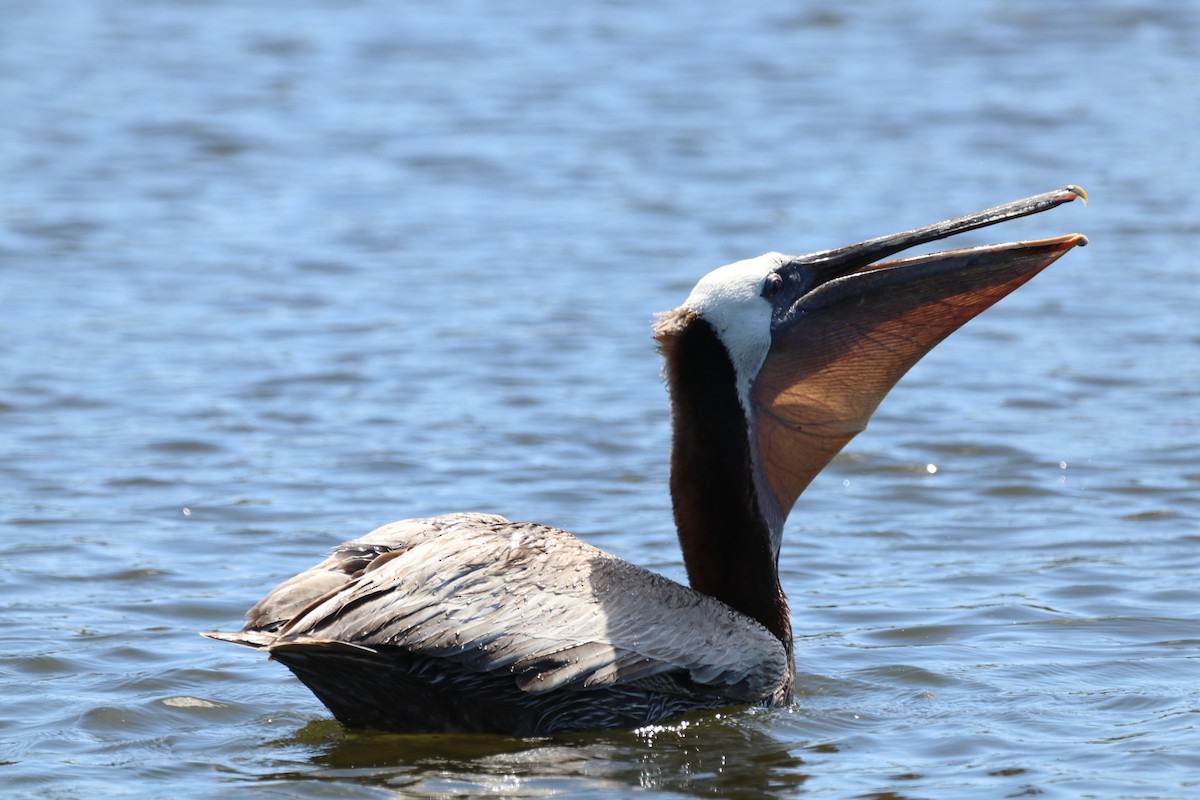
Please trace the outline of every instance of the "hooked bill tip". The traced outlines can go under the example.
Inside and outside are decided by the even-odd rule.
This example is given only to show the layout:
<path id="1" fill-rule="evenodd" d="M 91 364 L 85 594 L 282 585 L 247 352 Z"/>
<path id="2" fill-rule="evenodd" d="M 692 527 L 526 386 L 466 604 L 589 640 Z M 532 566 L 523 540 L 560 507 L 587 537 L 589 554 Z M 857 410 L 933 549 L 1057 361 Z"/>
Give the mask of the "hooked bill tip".
<path id="1" fill-rule="evenodd" d="M 1082 187 L 1072 184 L 1064 187 L 1066 191 L 1069 191 L 1081 199 L 1085 206 L 1088 204 L 1088 197 L 1086 192 Z"/>

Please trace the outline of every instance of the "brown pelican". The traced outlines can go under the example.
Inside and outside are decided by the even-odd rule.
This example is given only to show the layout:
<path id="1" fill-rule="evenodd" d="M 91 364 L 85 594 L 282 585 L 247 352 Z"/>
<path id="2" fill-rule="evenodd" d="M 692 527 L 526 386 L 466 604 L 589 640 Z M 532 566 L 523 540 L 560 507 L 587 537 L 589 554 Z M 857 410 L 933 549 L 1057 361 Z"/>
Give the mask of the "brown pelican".
<path id="1" fill-rule="evenodd" d="M 1087 238 L 1078 234 L 881 261 L 909 247 L 1048 209 L 1087 195 L 1075 185 L 921 228 L 802 256 L 771 253 L 723 267 L 703 276 L 681 307 L 661 315 L 653 329 L 664 360 L 673 428 L 670 480 L 674 516 L 690 588 L 611 556 L 558 529 L 470 512 L 392 523 L 336 548 L 325 561 L 279 585 L 249 611 L 243 631 L 205 635 L 264 650 L 293 671 L 344 725 L 401 731 L 488 731 L 514 735 L 541 735 L 565 730 L 649 725 L 688 710 L 737 705 L 781 706 L 793 701 L 794 671 L 792 628 L 777 568 L 785 519 L 806 485 L 865 424 L 886 393 L 935 344 Z"/>

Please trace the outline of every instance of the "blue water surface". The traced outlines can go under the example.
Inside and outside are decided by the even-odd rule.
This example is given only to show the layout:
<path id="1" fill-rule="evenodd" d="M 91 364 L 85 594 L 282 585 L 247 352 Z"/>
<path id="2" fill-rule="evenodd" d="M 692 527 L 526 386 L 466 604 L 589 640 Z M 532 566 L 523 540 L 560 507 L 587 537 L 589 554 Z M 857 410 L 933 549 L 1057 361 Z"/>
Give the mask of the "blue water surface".
<path id="1" fill-rule="evenodd" d="M 820 3 L 399 3 L 353 0 L 252 4 L 225 0 L 0 1 L 0 763 L 5 797 L 624 797 L 1186 797 L 1200 793 L 1200 326 L 1198 5 L 1187 2 L 1017 0 Z M 606 549 L 683 581 L 665 485 L 669 419 L 648 324 L 713 267 L 770 250 L 804 253 L 934 221 L 1070 183 L 1083 184 L 1092 201 L 961 237 L 964 245 L 1082 231 L 1092 240 L 944 343 L 902 381 L 864 432 L 810 488 L 790 519 L 780 563 L 797 637 L 799 696 L 793 709 L 706 714 L 658 728 L 525 740 L 348 732 L 278 664 L 195 635 L 231 626 L 271 585 L 320 559 L 332 546 L 390 520 L 473 508 L 561 526 Z"/>

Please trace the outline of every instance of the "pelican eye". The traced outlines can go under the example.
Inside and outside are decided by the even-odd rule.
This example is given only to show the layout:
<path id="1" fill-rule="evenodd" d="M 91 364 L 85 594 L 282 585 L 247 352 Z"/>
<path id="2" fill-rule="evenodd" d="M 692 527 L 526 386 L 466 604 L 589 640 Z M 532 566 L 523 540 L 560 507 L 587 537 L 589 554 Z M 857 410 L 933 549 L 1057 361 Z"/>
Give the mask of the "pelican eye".
<path id="1" fill-rule="evenodd" d="M 781 275 L 776 272 L 772 272 L 765 278 L 761 292 L 761 296 L 766 299 L 770 300 L 776 297 L 780 292 L 784 285 L 784 281 Z"/>

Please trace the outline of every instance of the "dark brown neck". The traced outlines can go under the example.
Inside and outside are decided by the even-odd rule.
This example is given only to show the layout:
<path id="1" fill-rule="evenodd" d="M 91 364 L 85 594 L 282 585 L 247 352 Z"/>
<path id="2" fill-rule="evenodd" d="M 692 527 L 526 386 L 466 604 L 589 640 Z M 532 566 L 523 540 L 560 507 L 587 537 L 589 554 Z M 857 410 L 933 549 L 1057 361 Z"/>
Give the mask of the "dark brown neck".
<path id="1" fill-rule="evenodd" d="M 786 600 L 779 583 L 776 557 L 767 524 L 759 508 L 753 477 L 747 420 L 737 396 L 735 372 L 727 351 L 708 322 L 688 311 L 675 311 L 661 319 L 655 330 L 665 362 L 665 373 L 671 399 L 673 434 L 670 481 L 675 521 L 690 584 L 695 589 L 720 600 L 764 625 L 791 651 L 792 635 Z"/>

